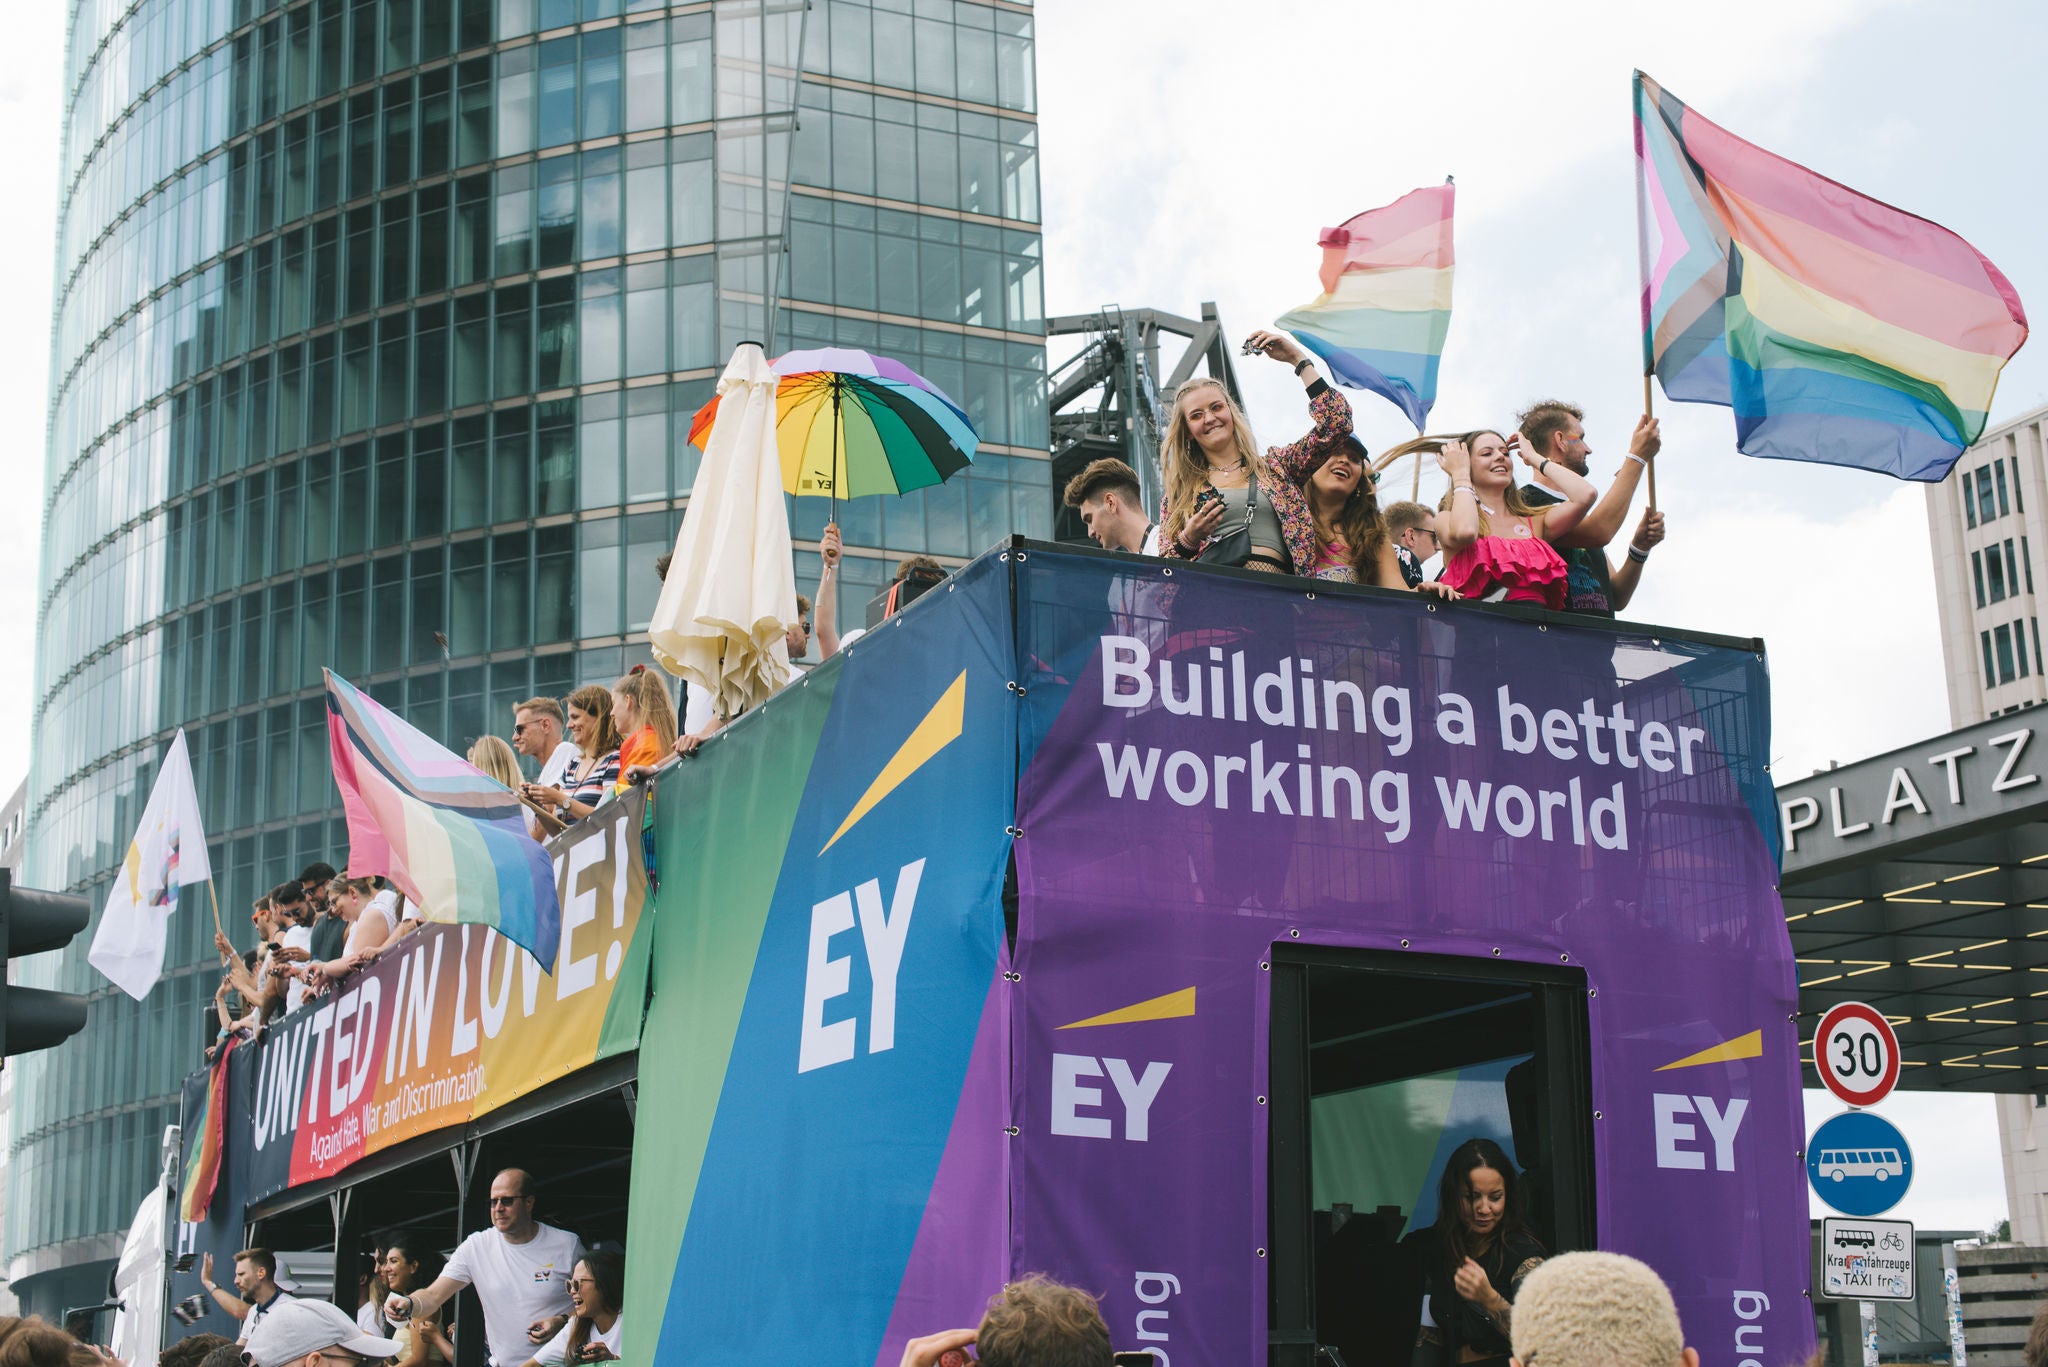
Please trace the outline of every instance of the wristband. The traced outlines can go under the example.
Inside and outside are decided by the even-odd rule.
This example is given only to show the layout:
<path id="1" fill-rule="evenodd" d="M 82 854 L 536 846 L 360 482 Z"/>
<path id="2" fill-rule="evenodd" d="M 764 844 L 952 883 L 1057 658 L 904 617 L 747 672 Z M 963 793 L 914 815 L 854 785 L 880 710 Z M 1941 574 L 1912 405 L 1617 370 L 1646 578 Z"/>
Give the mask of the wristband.
<path id="1" fill-rule="evenodd" d="M 1315 361 L 1310 357 L 1303 357 L 1293 368 L 1294 373 L 1299 375 L 1304 367 L 1313 367 Z"/>
<path id="2" fill-rule="evenodd" d="M 1631 543 L 1627 552 L 1629 559 L 1639 564 L 1646 563 L 1650 552 Z"/>
<path id="3" fill-rule="evenodd" d="M 1550 458 L 1545 458 L 1537 467 L 1537 472 L 1540 476 L 1545 473 L 1548 467 L 1552 462 Z"/>
<path id="4" fill-rule="evenodd" d="M 1633 452 L 1624 452 L 1625 458 L 1647 468 L 1648 464 L 1647 460 Z"/>
<path id="5" fill-rule="evenodd" d="M 1471 485 L 1454 484 L 1452 488 L 1453 497 L 1458 492 L 1464 492 L 1470 494 L 1475 492 Z"/>

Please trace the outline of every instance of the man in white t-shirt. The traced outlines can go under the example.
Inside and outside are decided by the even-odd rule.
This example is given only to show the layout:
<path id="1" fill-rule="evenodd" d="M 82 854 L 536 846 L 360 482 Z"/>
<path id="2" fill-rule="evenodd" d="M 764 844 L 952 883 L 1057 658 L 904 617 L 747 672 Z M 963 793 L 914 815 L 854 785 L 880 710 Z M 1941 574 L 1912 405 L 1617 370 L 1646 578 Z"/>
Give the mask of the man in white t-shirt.
<path id="1" fill-rule="evenodd" d="M 227 1313 L 242 1321 L 237 1342 L 247 1343 L 253 1330 L 272 1311 L 295 1300 L 275 1281 L 276 1265 L 273 1255 L 261 1247 L 246 1249 L 236 1254 L 234 1281 L 237 1294 L 228 1292 L 214 1282 L 214 1258 L 210 1253 L 204 1256 L 201 1269 L 201 1286 Z"/>
<path id="2" fill-rule="evenodd" d="M 513 744 L 518 752 L 541 762 L 536 782 L 542 786 L 559 786 L 563 776 L 580 755 L 577 746 L 565 738 L 565 721 L 562 706 L 558 700 L 550 697 L 535 697 L 516 704 L 514 711 Z"/>
<path id="3" fill-rule="evenodd" d="M 491 1363 L 496 1367 L 517 1367 L 529 1360 L 535 1347 L 551 1340 L 572 1310 L 568 1284 L 585 1249 L 573 1233 L 537 1222 L 532 1216 L 535 1198 L 531 1176 L 518 1168 L 497 1173 L 490 1188 L 491 1227 L 466 1237 L 432 1285 L 408 1295 L 394 1294 L 386 1300 L 386 1317 L 394 1322 L 434 1313 L 467 1285 L 474 1286 L 482 1306 Z"/>

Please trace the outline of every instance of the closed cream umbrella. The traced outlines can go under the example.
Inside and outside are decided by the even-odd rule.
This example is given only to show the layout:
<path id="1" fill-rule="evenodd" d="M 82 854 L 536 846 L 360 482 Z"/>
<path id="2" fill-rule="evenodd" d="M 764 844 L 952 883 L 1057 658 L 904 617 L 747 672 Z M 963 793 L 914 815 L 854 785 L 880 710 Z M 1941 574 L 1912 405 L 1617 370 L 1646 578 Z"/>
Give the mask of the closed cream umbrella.
<path id="1" fill-rule="evenodd" d="M 738 346 L 718 384 L 719 403 L 666 579 L 649 627 L 652 652 L 664 669 L 710 694 L 719 715 L 731 717 L 764 700 L 791 677 L 785 632 L 797 615 L 796 589 L 776 430 L 777 376 L 760 346 L 750 342 Z"/>

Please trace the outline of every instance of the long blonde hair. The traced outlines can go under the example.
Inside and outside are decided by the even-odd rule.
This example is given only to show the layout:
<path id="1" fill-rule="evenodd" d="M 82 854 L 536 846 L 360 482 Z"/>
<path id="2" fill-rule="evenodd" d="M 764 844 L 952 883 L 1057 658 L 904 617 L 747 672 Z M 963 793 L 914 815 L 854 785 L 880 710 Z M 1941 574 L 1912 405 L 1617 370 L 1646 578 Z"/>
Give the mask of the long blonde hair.
<path id="1" fill-rule="evenodd" d="M 1223 393 L 1232 418 L 1234 443 L 1240 456 L 1245 460 L 1249 475 L 1254 478 L 1267 467 L 1243 411 L 1220 380 L 1209 377 L 1196 377 L 1182 383 L 1174 392 L 1169 422 L 1162 441 L 1160 458 L 1166 496 L 1162 526 L 1177 529 L 1192 515 L 1195 497 L 1210 483 L 1211 472 L 1207 459 L 1190 431 L 1182 401 L 1187 394 L 1206 386 L 1216 387 Z"/>
<path id="2" fill-rule="evenodd" d="M 466 755 L 469 763 L 508 788 L 517 788 L 523 781 L 515 753 L 507 742 L 495 735 L 486 735 L 478 738 Z"/>
<path id="3" fill-rule="evenodd" d="M 677 718 L 664 677 L 642 665 L 637 665 L 614 684 L 613 691 L 627 696 L 632 700 L 641 725 L 653 727 L 659 754 L 666 755 L 677 739 Z"/>

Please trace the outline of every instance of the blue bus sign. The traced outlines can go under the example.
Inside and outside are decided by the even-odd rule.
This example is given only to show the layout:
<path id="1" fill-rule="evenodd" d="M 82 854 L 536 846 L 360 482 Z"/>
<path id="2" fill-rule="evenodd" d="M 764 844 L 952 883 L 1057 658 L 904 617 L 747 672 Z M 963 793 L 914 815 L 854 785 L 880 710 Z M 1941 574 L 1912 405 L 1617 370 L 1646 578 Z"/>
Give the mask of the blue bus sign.
<path id="1" fill-rule="evenodd" d="M 1807 1166 L 1811 1185 L 1822 1201 L 1846 1215 L 1866 1217 L 1882 1214 L 1896 1205 L 1909 1187 L 1914 1167 L 1910 1149 L 1901 1132 L 1888 1121 L 1869 1112 L 1849 1111 L 1829 1119 L 1814 1131 L 1807 1148 Z"/>

